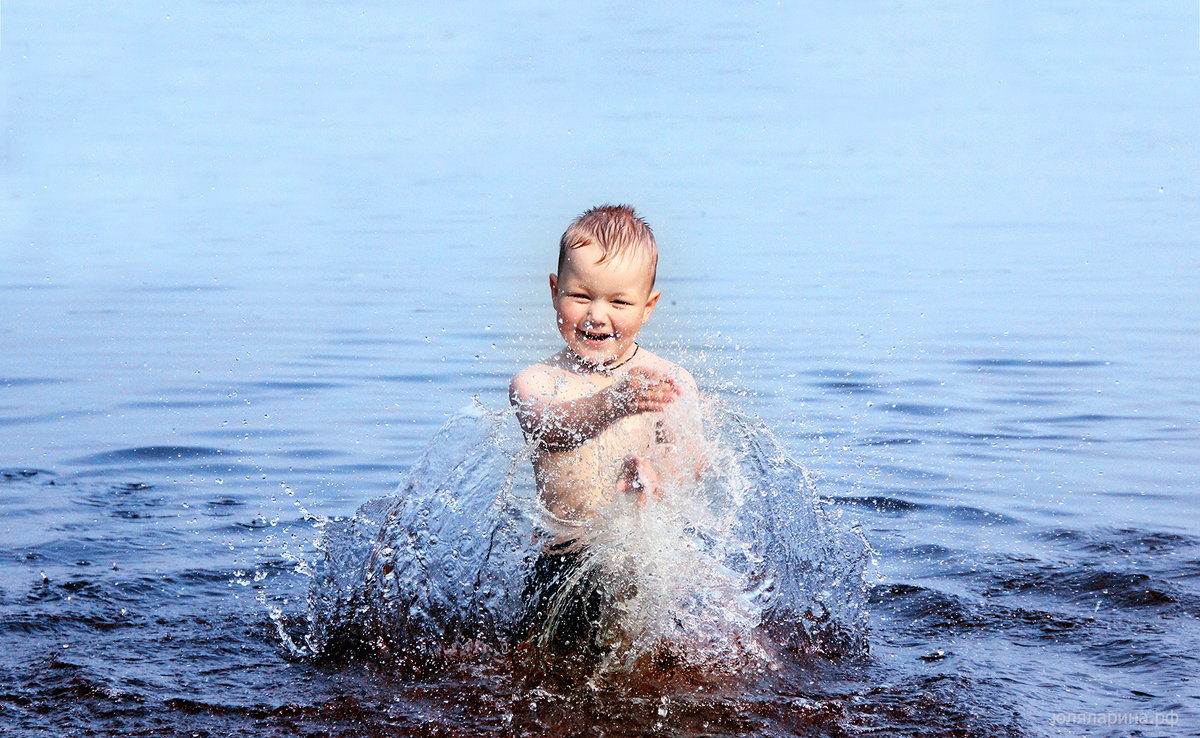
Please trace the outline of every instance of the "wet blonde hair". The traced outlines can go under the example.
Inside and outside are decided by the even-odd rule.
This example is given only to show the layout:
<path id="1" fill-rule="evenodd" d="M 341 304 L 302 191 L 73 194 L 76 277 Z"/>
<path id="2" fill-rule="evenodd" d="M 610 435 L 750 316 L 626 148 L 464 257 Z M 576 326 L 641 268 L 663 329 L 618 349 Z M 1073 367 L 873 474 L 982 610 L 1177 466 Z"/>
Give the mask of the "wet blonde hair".
<path id="1" fill-rule="evenodd" d="M 657 247 L 651 228 L 636 212 L 631 206 L 606 204 L 586 211 L 571 223 L 561 237 L 557 271 L 561 273 L 569 251 L 590 244 L 595 244 L 602 250 L 601 262 L 628 254 L 645 258 L 650 265 L 651 287 L 655 282 L 658 254 Z"/>

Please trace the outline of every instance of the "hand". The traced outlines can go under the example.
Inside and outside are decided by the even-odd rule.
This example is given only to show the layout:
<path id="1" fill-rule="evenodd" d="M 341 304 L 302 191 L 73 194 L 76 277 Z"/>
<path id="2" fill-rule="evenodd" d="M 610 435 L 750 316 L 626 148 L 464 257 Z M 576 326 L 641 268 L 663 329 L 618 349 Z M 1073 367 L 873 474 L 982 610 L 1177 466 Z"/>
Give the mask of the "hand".
<path id="1" fill-rule="evenodd" d="M 628 415 L 644 412 L 659 412 L 681 395 L 682 391 L 674 379 L 666 373 L 659 370 L 643 367 L 634 367 L 613 387 L 618 399 L 618 406 Z"/>
<path id="2" fill-rule="evenodd" d="M 625 459 L 616 486 L 617 492 L 636 494 L 635 504 L 639 507 L 645 507 L 653 496 L 654 501 L 660 501 L 662 496 L 658 481 L 658 475 L 656 471 L 646 458 L 639 456 L 630 456 Z"/>

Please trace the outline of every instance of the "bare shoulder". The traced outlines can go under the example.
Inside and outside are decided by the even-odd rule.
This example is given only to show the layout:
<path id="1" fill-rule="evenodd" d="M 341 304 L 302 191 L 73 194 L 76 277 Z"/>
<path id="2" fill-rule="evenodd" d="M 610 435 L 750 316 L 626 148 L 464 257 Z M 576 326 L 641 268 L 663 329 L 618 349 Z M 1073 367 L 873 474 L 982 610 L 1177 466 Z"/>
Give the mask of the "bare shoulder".
<path id="1" fill-rule="evenodd" d="M 509 392 L 510 402 L 517 404 L 548 394 L 552 391 L 555 380 L 556 369 L 548 363 L 540 362 L 523 369 L 516 373 L 510 381 Z"/>
<path id="2" fill-rule="evenodd" d="M 559 356 L 555 355 L 520 370 L 511 380 L 509 389 L 510 403 L 519 404 L 552 398 L 559 392 L 564 382 L 568 381 L 570 372 L 565 369 Z"/>

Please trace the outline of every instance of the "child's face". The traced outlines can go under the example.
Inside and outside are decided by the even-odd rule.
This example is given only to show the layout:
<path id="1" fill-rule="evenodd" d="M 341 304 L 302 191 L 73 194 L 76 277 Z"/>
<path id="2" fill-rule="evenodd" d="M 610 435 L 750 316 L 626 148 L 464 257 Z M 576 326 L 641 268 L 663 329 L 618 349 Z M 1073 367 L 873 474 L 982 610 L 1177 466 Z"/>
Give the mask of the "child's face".
<path id="1" fill-rule="evenodd" d="M 634 254 L 598 263 L 602 253 L 598 246 L 588 244 L 570 251 L 559 274 L 550 274 L 550 285 L 560 333 L 570 349 L 587 363 L 597 367 L 617 363 L 629 357 L 635 349 L 634 342 L 641 328 L 649 319 L 659 298 L 659 291 L 652 289 L 650 266 L 645 258 Z"/>

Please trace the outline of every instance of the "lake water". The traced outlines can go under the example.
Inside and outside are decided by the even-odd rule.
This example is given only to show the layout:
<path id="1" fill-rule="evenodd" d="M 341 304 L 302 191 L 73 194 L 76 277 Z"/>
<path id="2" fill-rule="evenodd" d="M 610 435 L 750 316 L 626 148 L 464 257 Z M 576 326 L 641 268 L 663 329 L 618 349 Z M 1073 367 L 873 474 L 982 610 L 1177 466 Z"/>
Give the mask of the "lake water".
<path id="1" fill-rule="evenodd" d="M 412 7 L 383 2 L 180 2 L 168 3 L 7 2 L 1 12 L 0 303 L 0 722 L 6 735 L 1200 735 L 1200 290 L 1200 19 L 1196 6 L 1082 3 L 871 3 Z M 866 653 L 787 660 L 770 678 L 726 688 L 684 684 L 595 692 L 527 690 L 498 662 L 409 675 L 370 661 L 314 661 L 288 648 L 306 624 L 309 569 L 323 525 L 396 490 L 439 428 L 472 402 L 503 414 L 508 376 L 556 347 L 546 282 L 562 227 L 584 208 L 606 201 L 633 202 L 656 229 L 663 300 L 641 342 L 691 369 L 709 394 L 761 423 L 813 477 L 831 517 L 868 543 Z"/>

